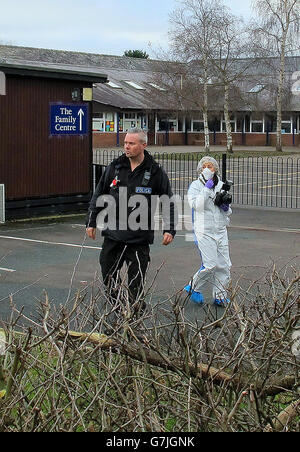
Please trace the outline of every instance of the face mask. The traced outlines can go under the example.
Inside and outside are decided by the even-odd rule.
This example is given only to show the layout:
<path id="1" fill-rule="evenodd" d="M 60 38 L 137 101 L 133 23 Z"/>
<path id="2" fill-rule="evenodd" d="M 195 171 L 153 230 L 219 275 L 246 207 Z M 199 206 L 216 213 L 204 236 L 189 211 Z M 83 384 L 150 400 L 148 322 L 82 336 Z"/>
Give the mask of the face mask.
<path id="1" fill-rule="evenodd" d="M 202 170 L 202 174 L 206 180 L 209 180 L 213 178 L 214 174 L 214 172 L 212 172 L 209 168 L 205 168 Z"/>

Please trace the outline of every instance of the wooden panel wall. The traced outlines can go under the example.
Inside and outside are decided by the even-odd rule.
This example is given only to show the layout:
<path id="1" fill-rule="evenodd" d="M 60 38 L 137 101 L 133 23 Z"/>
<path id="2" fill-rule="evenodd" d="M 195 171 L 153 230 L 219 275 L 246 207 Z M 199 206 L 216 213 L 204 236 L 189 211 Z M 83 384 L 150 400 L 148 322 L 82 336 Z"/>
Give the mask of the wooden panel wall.
<path id="1" fill-rule="evenodd" d="M 8 74 L 6 96 L 0 96 L 0 183 L 4 183 L 6 187 L 6 199 L 15 199 L 89 193 L 91 185 L 91 136 L 50 136 L 49 127 L 49 112 L 51 103 L 72 103 L 71 93 L 73 88 L 92 86 L 90 84 L 74 81 L 13 76 Z"/>

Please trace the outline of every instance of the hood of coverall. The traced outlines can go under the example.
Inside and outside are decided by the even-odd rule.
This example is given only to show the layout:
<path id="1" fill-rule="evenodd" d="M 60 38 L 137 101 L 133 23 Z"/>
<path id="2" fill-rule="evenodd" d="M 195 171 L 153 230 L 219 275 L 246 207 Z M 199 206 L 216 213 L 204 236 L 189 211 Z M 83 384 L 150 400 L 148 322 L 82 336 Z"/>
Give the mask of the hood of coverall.
<path id="1" fill-rule="evenodd" d="M 204 156 L 200 161 L 198 164 L 197 168 L 197 172 L 199 175 L 202 171 L 202 167 L 204 163 L 208 163 L 209 162 L 213 164 L 215 169 L 215 174 L 218 174 L 219 172 L 219 165 L 218 163 L 213 157 L 209 156 Z"/>

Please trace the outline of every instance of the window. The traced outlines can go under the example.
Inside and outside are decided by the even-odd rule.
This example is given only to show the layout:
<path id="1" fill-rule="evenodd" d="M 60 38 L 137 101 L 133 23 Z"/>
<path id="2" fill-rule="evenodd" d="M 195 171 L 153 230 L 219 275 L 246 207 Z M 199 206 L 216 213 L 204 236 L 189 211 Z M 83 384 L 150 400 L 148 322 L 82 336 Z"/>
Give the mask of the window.
<path id="1" fill-rule="evenodd" d="M 195 132 L 203 132 L 204 130 L 204 121 L 197 120 L 193 120 L 192 123 L 192 131 Z"/>
<path id="2" fill-rule="evenodd" d="M 191 120 L 190 118 L 186 118 L 186 131 L 189 132 L 191 131 Z"/>
<path id="3" fill-rule="evenodd" d="M 125 113 L 125 119 L 136 119 L 136 113 Z"/>
<path id="4" fill-rule="evenodd" d="M 209 130 L 213 132 L 220 132 L 221 130 L 221 123 L 220 119 L 216 118 L 209 120 Z"/>
<path id="5" fill-rule="evenodd" d="M 203 132 L 204 130 L 204 123 L 202 115 L 198 114 L 195 113 L 192 118 L 191 123 L 191 131 L 194 132 Z"/>
<path id="6" fill-rule="evenodd" d="M 269 133 L 276 132 L 276 127 L 277 122 L 276 120 L 276 116 L 267 113 L 265 116 L 266 132 Z"/>
<path id="7" fill-rule="evenodd" d="M 148 84 L 158 90 L 163 91 L 167 91 L 165 89 L 161 87 L 156 84 L 151 82 L 151 83 Z"/>
<path id="8" fill-rule="evenodd" d="M 177 132 L 178 130 L 178 119 L 176 118 L 167 118 L 163 116 L 159 116 L 159 114 L 157 119 L 158 123 L 158 131 L 161 132 L 169 131 L 170 132 Z"/>
<path id="9" fill-rule="evenodd" d="M 231 132 L 236 132 L 236 120 L 234 116 L 231 116 L 230 118 L 231 128 Z M 226 132 L 226 123 L 223 117 L 222 122 L 222 132 Z"/>
<path id="10" fill-rule="evenodd" d="M 110 112 L 104 113 L 105 112 L 101 113 L 94 113 L 93 119 L 92 122 L 92 128 L 94 132 L 114 132 L 115 128 L 114 113 Z"/>
<path id="11" fill-rule="evenodd" d="M 293 121 L 292 123 L 292 118 L 286 115 L 282 115 L 282 122 L 281 129 L 282 133 L 288 133 L 288 134 L 292 133 L 292 127 Z M 276 116 L 268 116 L 266 126 L 268 131 L 271 132 L 276 133 L 277 131 L 277 120 Z"/>
<path id="12" fill-rule="evenodd" d="M 138 90 L 144 90 L 145 88 L 135 82 L 126 80 L 123 81 L 132 87 Z"/>
<path id="13" fill-rule="evenodd" d="M 141 113 L 129 112 L 127 112 L 122 115 L 120 115 L 119 124 L 119 131 L 122 132 L 127 132 L 129 129 L 134 128 L 138 128 L 147 129 L 147 117 Z"/>
<path id="14" fill-rule="evenodd" d="M 105 132 L 114 132 L 115 130 L 114 113 L 106 113 L 105 116 Z"/>
<path id="15" fill-rule="evenodd" d="M 255 122 L 251 122 L 251 132 L 254 133 L 263 133 L 263 124 L 262 122 L 254 121 Z"/>
<path id="16" fill-rule="evenodd" d="M 118 89 L 122 89 L 121 86 L 120 86 L 115 83 L 111 81 L 110 81 L 106 83 L 108 84 L 107 85 L 111 87 L 111 88 Z"/>
<path id="17" fill-rule="evenodd" d="M 249 89 L 248 93 L 258 93 L 262 91 L 265 87 L 265 86 L 261 84 L 258 84 L 254 86 L 250 89 Z"/>
<path id="18" fill-rule="evenodd" d="M 182 132 L 184 129 L 184 119 L 183 117 L 179 115 L 178 120 L 178 132 Z"/>
<path id="19" fill-rule="evenodd" d="M 253 121 L 251 124 L 251 132 L 254 133 L 263 133 L 264 130 L 263 123 L 258 121 Z"/>
<path id="20" fill-rule="evenodd" d="M 114 113 L 105 113 L 105 117 L 106 121 L 113 121 L 114 119 Z"/>
<path id="21" fill-rule="evenodd" d="M 281 126 L 282 133 L 290 133 L 288 134 L 292 133 L 292 126 L 291 121 L 287 122 L 289 121 L 282 121 L 282 128 Z"/>
<path id="22" fill-rule="evenodd" d="M 97 118 L 94 117 L 92 123 L 92 130 L 96 132 L 103 132 L 104 128 L 104 123 L 103 119 Z"/>
<path id="23" fill-rule="evenodd" d="M 94 113 L 94 115 L 92 121 L 92 130 L 97 132 L 105 130 L 104 129 L 104 114 L 102 113 Z"/>
<path id="24" fill-rule="evenodd" d="M 172 132 L 176 132 L 178 129 L 178 124 L 177 119 L 173 120 L 169 120 L 169 131 Z"/>
<path id="25" fill-rule="evenodd" d="M 191 121 L 187 121 L 187 131 L 199 132 L 203 132 L 204 134 L 204 121 L 200 116 L 196 117 L 194 116 L 192 120 Z M 210 132 L 220 132 L 221 130 L 221 123 L 220 119 L 216 118 L 210 118 L 208 121 L 208 128 Z"/>
<path id="26" fill-rule="evenodd" d="M 250 133 L 263 133 L 264 131 L 264 115 L 260 113 L 252 113 L 250 121 Z"/>
<path id="27" fill-rule="evenodd" d="M 240 117 L 236 119 L 236 132 L 240 132 L 239 133 L 243 132 L 243 122 L 242 117 L 241 119 Z"/>

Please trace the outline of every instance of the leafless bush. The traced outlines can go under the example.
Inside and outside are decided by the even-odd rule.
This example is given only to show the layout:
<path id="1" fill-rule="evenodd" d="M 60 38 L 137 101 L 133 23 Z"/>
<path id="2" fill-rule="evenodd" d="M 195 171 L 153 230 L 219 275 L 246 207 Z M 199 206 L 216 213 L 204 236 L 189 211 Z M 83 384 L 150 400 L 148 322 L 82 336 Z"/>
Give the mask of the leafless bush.
<path id="1" fill-rule="evenodd" d="M 299 282 L 300 274 L 293 268 L 279 270 L 274 266 L 263 281 L 253 283 L 244 291 L 237 285 L 231 291 L 231 302 L 226 309 L 211 307 L 196 307 L 191 311 L 190 301 L 180 292 L 170 297 L 159 297 L 150 289 L 146 295 L 148 306 L 142 313 L 137 313 L 134 306 L 128 304 L 126 286 L 120 287 L 116 301 L 112 304 L 99 284 L 95 284 L 91 291 L 78 292 L 71 305 L 57 308 L 49 302 L 47 295 L 39 304 L 39 313 L 35 319 L 29 319 L 12 304 L 11 321 L 3 325 L 0 347 L 0 431 L 5 432 L 59 432 L 88 431 L 143 432 L 216 432 L 299 431 L 300 400 L 299 395 L 299 313 L 300 309 Z"/>

